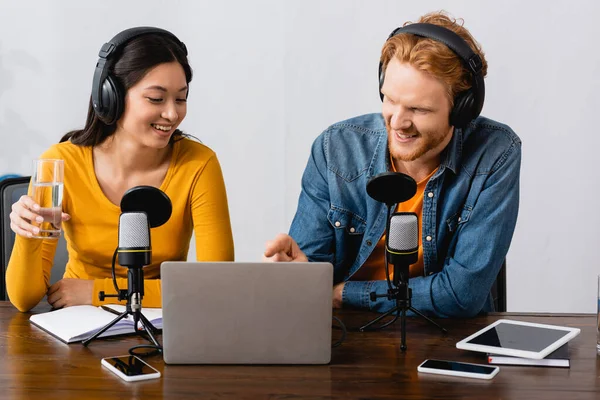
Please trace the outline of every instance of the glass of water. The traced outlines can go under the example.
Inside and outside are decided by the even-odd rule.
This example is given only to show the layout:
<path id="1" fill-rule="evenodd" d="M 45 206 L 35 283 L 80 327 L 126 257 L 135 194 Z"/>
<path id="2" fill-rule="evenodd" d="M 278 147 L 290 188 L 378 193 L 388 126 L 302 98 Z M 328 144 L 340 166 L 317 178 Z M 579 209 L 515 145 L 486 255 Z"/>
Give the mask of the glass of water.
<path id="1" fill-rule="evenodd" d="M 62 205 L 64 181 L 64 161 L 59 159 L 36 159 L 34 163 L 33 173 L 31 179 L 31 196 L 34 202 L 40 206 L 40 209 L 36 212 L 45 219 L 40 223 L 34 220 L 30 223 L 40 229 L 39 233 L 32 237 L 39 238 L 59 238 L 61 233 L 62 211 Z"/>

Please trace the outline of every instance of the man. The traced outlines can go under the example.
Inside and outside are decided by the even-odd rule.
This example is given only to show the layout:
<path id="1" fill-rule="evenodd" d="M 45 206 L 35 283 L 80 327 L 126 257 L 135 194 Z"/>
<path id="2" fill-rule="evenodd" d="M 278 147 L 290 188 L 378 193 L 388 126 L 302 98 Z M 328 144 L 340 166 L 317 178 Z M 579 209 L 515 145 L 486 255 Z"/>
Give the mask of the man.
<path id="1" fill-rule="evenodd" d="M 385 244 L 386 206 L 367 196 L 366 185 L 369 179 L 383 172 L 394 171 L 410 175 L 417 183 L 417 194 L 408 201 L 398 204 L 396 211 L 415 212 L 419 217 L 419 251 L 417 263 L 410 266 L 412 306 L 429 315 L 444 317 L 466 317 L 494 309 L 490 291 L 507 253 L 516 223 L 518 210 L 521 143 L 516 134 L 507 126 L 479 116 L 484 96 L 483 78 L 487 71 L 487 63 L 479 46 L 464 27 L 443 13 L 432 13 L 422 17 L 417 24 L 409 24 L 394 31 L 383 47 L 380 63 L 380 92 L 383 100 L 382 113 L 361 116 L 332 125 L 316 139 L 304 174 L 297 212 L 290 228 L 290 236 L 281 234 L 266 245 L 265 258 L 275 261 L 326 261 L 334 265 L 333 307 L 349 306 L 384 312 L 396 305 L 385 297 L 371 302 L 370 292 L 385 294 L 388 288 L 385 279 Z"/>

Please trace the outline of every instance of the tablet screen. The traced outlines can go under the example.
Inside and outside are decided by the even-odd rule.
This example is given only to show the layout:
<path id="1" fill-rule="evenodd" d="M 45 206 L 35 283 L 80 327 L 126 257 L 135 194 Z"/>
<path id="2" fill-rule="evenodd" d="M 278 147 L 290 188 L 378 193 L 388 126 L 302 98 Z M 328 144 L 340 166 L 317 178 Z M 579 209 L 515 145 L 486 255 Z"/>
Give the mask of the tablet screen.
<path id="1" fill-rule="evenodd" d="M 507 323 L 500 323 L 494 327 L 473 338 L 466 343 L 473 344 L 514 349 L 535 352 L 539 352 L 571 332 L 564 330 Z"/>

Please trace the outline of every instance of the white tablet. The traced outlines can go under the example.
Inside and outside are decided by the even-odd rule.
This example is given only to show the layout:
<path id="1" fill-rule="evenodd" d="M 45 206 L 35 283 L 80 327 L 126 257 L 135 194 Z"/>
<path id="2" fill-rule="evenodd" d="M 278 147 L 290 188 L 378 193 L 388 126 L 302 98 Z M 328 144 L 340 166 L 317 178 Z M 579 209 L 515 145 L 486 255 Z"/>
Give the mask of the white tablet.
<path id="1" fill-rule="evenodd" d="M 456 347 L 460 349 L 489 353 L 534 359 L 542 359 L 580 333 L 580 329 L 567 327 L 501 319 L 457 343 Z"/>

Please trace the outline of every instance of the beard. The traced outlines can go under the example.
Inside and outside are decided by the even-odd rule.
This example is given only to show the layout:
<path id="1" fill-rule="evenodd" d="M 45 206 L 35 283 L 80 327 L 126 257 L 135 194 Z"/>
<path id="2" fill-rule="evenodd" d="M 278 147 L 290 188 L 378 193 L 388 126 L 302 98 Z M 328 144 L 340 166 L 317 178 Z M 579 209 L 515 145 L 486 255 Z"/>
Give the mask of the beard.
<path id="1" fill-rule="evenodd" d="M 392 158 L 405 162 L 409 162 L 414 161 L 423 156 L 430 151 L 437 148 L 447 137 L 450 133 L 449 128 L 445 130 L 429 131 L 420 132 L 413 124 L 409 131 L 403 131 L 402 133 L 408 136 L 416 135 L 415 141 L 404 145 L 397 142 L 395 138 L 396 134 L 392 129 L 387 119 L 385 122 L 388 136 L 388 147 Z"/>

